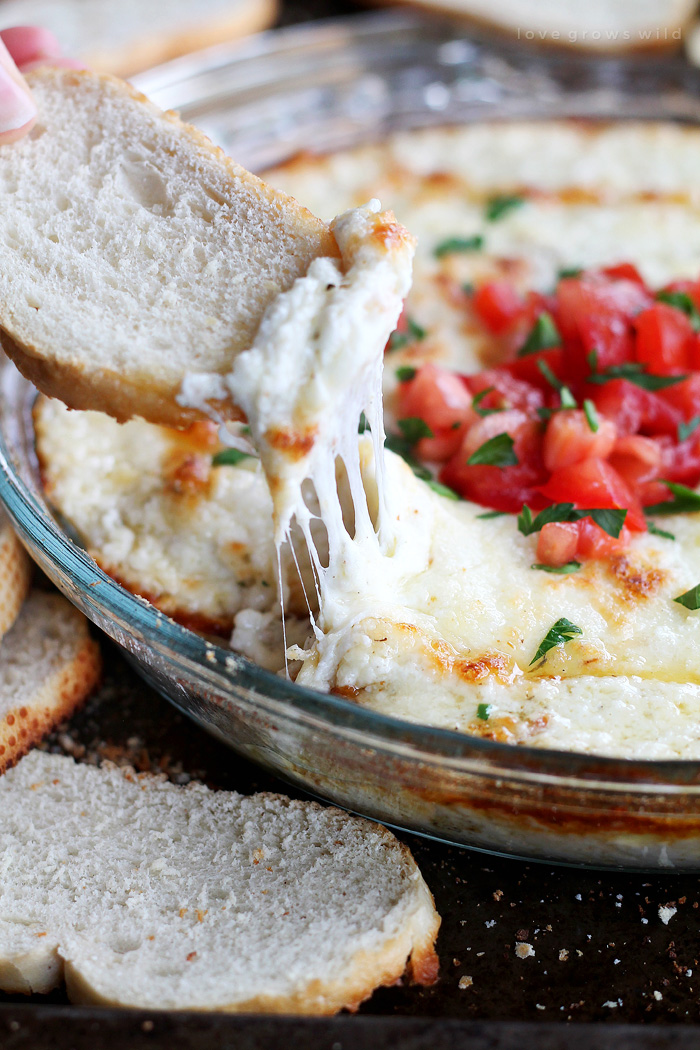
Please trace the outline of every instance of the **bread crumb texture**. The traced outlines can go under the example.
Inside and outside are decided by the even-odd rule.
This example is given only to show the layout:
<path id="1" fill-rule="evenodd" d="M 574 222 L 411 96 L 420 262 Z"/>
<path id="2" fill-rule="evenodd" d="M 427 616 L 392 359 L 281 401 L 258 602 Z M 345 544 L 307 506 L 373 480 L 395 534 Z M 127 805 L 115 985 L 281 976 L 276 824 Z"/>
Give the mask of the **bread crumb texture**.
<path id="1" fill-rule="evenodd" d="M 195 785 L 182 789 L 159 777 L 106 765 L 99 769 L 35 750 L 0 780 L 0 987 L 9 992 L 46 992 L 65 979 L 71 1000 L 157 1009 L 245 1010 L 330 1014 L 344 1007 L 355 1008 L 379 985 L 396 982 L 409 964 L 415 978 L 427 982 L 437 977 L 434 943 L 440 921 L 429 891 L 408 849 L 383 827 L 330 808 L 264 793 L 248 797 Z"/>

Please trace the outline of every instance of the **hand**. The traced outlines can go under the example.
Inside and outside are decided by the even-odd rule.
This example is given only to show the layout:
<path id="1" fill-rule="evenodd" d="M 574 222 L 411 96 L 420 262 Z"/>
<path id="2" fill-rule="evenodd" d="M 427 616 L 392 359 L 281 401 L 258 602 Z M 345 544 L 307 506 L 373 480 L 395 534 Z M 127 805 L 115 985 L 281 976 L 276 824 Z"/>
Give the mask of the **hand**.
<path id="1" fill-rule="evenodd" d="M 16 141 L 30 130 L 36 118 L 37 110 L 30 91 L 20 71 L 24 71 L 43 64 L 60 65 L 80 68 L 80 63 L 62 57 L 60 45 L 54 35 L 47 30 L 36 27 L 15 27 L 0 31 L 0 144 Z"/>

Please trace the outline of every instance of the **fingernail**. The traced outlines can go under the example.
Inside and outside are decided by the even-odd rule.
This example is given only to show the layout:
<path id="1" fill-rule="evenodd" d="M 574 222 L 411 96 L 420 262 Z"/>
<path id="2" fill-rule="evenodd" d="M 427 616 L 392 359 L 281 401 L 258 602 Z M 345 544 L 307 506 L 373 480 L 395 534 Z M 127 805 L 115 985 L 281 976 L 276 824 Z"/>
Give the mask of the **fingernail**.
<path id="1" fill-rule="evenodd" d="M 16 130 L 24 126 L 36 117 L 37 113 L 36 106 L 28 90 L 15 80 L 11 73 L 4 65 L 0 63 L 0 134 Z"/>

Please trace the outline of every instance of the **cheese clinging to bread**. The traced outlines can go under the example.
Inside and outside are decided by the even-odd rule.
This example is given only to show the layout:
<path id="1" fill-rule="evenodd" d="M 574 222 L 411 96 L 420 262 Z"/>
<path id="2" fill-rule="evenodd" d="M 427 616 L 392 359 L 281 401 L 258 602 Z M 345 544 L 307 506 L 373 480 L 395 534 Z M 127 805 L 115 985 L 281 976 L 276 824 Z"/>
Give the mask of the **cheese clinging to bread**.
<path id="1" fill-rule="evenodd" d="M 408 967 L 415 980 L 430 984 L 438 974 L 434 943 L 440 922 L 429 891 L 408 849 L 383 827 L 327 807 L 269 794 L 245 796 L 195 785 L 179 788 L 164 778 L 109 766 L 79 765 L 64 757 L 34 751 L 0 780 L 0 840 L 5 869 L 0 888 L 0 987 L 9 992 L 47 992 L 65 980 L 72 1001 L 146 1008 L 331 1014 L 344 1007 L 356 1008 L 378 985 L 397 981 Z"/>

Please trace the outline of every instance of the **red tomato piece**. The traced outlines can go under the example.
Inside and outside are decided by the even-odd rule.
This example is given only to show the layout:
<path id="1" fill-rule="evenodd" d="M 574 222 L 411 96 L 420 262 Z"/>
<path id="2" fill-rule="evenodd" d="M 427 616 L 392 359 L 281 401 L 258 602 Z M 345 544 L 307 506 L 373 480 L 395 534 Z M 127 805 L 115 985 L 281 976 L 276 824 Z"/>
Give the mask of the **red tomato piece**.
<path id="1" fill-rule="evenodd" d="M 687 294 L 691 299 L 698 310 L 700 310 L 700 280 L 694 281 L 687 279 L 680 279 L 671 282 L 664 286 L 663 291 L 670 292 L 681 292 Z"/>
<path id="2" fill-rule="evenodd" d="M 545 505 L 539 490 L 548 476 L 541 457 L 542 430 L 538 423 L 527 421 L 518 426 L 514 434 L 514 451 L 518 459 L 518 464 L 502 468 L 488 465 L 468 465 L 466 461 L 470 453 L 461 448 L 444 467 L 439 476 L 440 481 L 457 491 L 466 498 L 490 508 L 510 512 L 519 512 L 526 501 L 532 509 L 539 509 Z M 488 420 L 497 420 L 499 416 L 490 416 Z M 495 433 L 504 432 L 502 428 Z"/>
<path id="3" fill-rule="evenodd" d="M 579 535 L 576 554 L 580 559 L 600 559 L 622 552 L 629 544 L 631 537 L 630 532 L 626 525 L 623 526 L 618 537 L 616 538 L 608 534 L 589 518 L 585 518 L 578 522 Z"/>
<path id="4" fill-rule="evenodd" d="M 647 365 L 650 372 L 661 375 L 676 374 L 687 370 L 689 366 L 690 349 L 694 338 L 694 333 L 688 317 L 680 310 L 664 302 L 657 302 L 639 314 L 635 321 L 635 354 L 637 361 Z"/>
<path id="5" fill-rule="evenodd" d="M 675 443 L 668 440 L 661 445 L 662 464 L 658 476 L 671 481 L 694 487 L 700 483 L 700 431 L 696 432 L 683 442 Z M 668 489 L 662 498 L 668 498 Z"/>
<path id="6" fill-rule="evenodd" d="M 591 398 L 600 414 L 614 422 L 619 434 L 632 434 L 641 431 L 649 435 L 666 434 L 675 434 L 679 423 L 683 421 L 683 416 L 679 409 L 658 393 L 645 390 L 626 380 L 612 380 L 601 385 L 588 385 L 585 389 L 585 396 Z"/>
<path id="7" fill-rule="evenodd" d="M 455 429 L 439 430 L 434 432 L 433 438 L 421 438 L 414 448 L 415 454 L 419 460 L 426 460 L 432 462 L 445 462 L 457 451 L 463 441 L 465 429 L 463 425 Z"/>
<path id="8" fill-rule="evenodd" d="M 635 531 L 646 531 L 646 522 L 641 506 L 626 483 L 609 463 L 599 458 L 592 457 L 578 463 L 561 468 L 554 472 L 540 491 L 551 502 L 573 502 L 579 509 L 594 508 L 608 509 L 627 508 L 626 526 Z"/>
<path id="9" fill-rule="evenodd" d="M 571 409 L 557 412 L 549 420 L 543 441 L 543 454 L 545 466 L 551 471 L 576 463 L 591 457 L 606 459 L 614 447 L 617 436 L 617 430 L 613 422 L 601 416 L 597 432 L 591 431 L 584 411 Z"/>
<path id="10" fill-rule="evenodd" d="M 398 392 L 398 404 L 399 418 L 417 417 L 425 421 L 433 432 L 452 427 L 455 423 L 466 424 L 473 422 L 479 418 L 472 408 L 472 395 L 461 378 L 456 374 L 429 363 L 419 369 L 413 379 L 400 384 Z"/>
<path id="11" fill-rule="evenodd" d="M 510 326 L 522 313 L 525 307 L 525 302 L 515 288 L 509 281 L 497 280 L 482 284 L 475 292 L 471 300 L 473 308 L 486 327 L 494 334 L 503 334 Z"/>
<path id="12" fill-rule="evenodd" d="M 633 336 L 631 323 L 636 314 L 652 303 L 651 295 L 634 280 L 610 280 L 602 274 L 589 274 L 576 278 L 568 278 L 560 281 L 557 290 L 557 320 L 559 329 L 566 342 L 581 347 L 585 355 L 596 350 L 599 370 L 633 360 Z"/>
<path id="13" fill-rule="evenodd" d="M 700 374 L 690 374 L 688 378 L 669 387 L 659 392 L 659 398 L 669 404 L 678 411 L 683 421 L 688 422 L 694 417 L 700 415 Z"/>
<path id="14" fill-rule="evenodd" d="M 609 462 L 633 491 L 637 492 L 638 487 L 654 480 L 659 477 L 662 463 L 662 448 L 658 440 L 640 435 L 627 435 L 618 439 L 609 458 Z"/>
<path id="15" fill-rule="evenodd" d="M 538 534 L 537 549 L 537 562 L 551 566 L 561 566 L 573 560 L 576 554 L 579 537 L 578 523 L 552 522 L 544 525 Z"/>
<path id="16" fill-rule="evenodd" d="M 628 262 L 621 263 L 601 268 L 599 272 L 607 277 L 611 279 L 623 279 L 632 281 L 640 285 L 646 289 L 646 284 L 638 269 L 632 264 Z"/>

